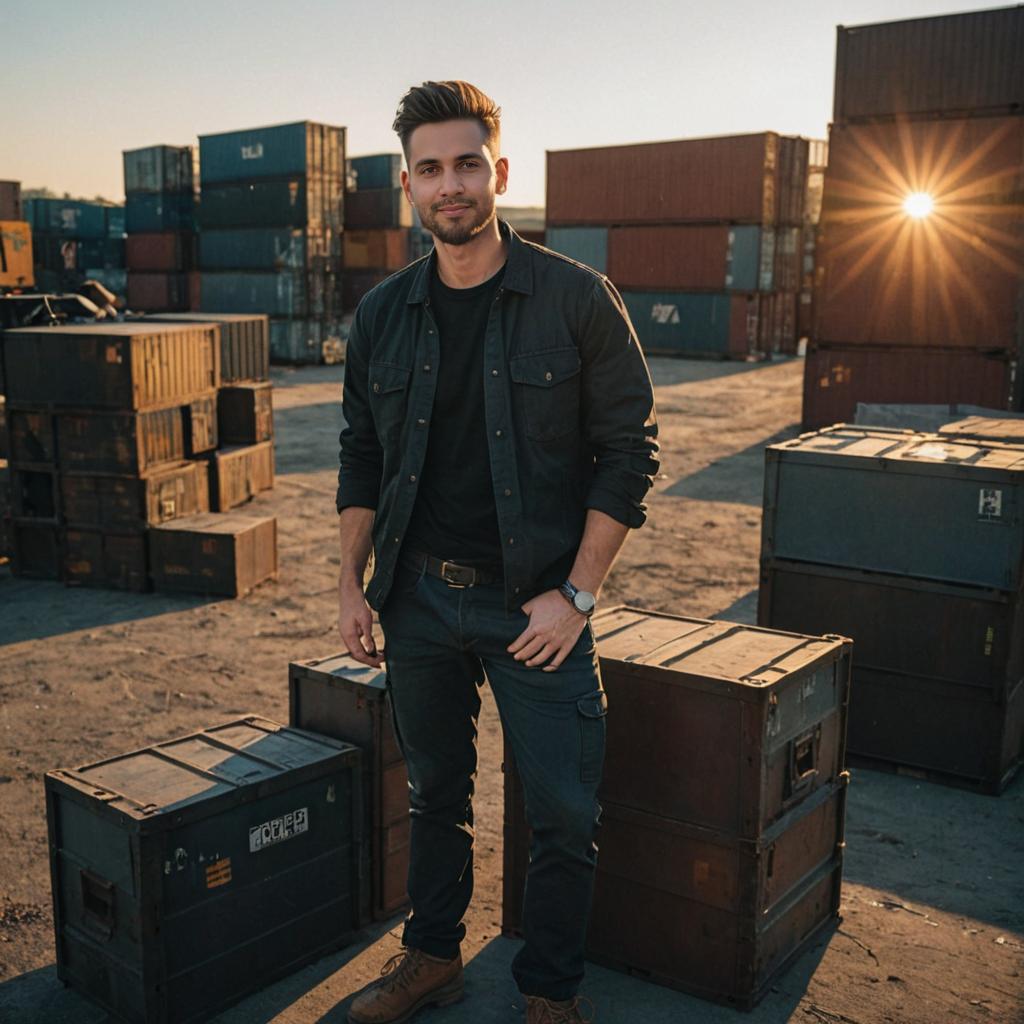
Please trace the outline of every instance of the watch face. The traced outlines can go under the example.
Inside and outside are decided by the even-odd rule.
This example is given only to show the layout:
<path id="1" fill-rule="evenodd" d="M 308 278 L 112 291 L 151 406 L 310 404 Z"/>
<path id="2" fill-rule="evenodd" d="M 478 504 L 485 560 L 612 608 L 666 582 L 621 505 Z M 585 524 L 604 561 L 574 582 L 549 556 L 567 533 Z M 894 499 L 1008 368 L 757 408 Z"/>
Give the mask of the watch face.
<path id="1" fill-rule="evenodd" d="M 579 612 L 586 614 L 590 614 L 594 609 L 596 602 L 594 595 L 588 592 L 582 591 L 577 591 L 572 602 Z"/>

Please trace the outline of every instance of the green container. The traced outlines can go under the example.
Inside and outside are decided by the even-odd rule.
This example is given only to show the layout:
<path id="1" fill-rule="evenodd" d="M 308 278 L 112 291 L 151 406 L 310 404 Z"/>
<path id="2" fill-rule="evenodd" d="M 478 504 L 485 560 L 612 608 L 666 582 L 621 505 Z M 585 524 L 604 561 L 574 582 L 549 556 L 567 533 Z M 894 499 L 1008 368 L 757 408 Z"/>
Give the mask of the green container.
<path id="1" fill-rule="evenodd" d="M 200 230 L 239 228 L 302 228 L 340 230 L 342 225 L 343 189 L 340 181 L 294 177 L 276 180 L 220 184 L 203 187 L 199 212 Z"/>
<path id="2" fill-rule="evenodd" d="M 733 299 L 729 294 L 712 293 L 656 292 L 623 291 L 622 296 L 644 351 L 711 356 L 728 357 L 730 350 L 730 340 Z"/>
<path id="3" fill-rule="evenodd" d="M 602 273 L 607 273 L 608 228 L 602 227 L 549 227 L 546 231 L 546 243 L 547 247 Z"/>
<path id="4" fill-rule="evenodd" d="M 200 136 L 200 179 L 204 190 L 209 184 L 296 175 L 307 176 L 330 176 L 342 182 L 345 171 L 345 128 L 304 121 L 287 124 Z"/>

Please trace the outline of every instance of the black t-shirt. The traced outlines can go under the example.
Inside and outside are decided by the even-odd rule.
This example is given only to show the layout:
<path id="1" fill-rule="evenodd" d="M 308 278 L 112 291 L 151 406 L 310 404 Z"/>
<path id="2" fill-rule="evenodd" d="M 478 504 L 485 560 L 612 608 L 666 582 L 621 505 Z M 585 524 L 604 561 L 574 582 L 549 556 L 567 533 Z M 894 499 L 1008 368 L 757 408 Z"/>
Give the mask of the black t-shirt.
<path id="1" fill-rule="evenodd" d="M 459 290 L 443 284 L 435 270 L 430 283 L 430 309 L 438 328 L 441 353 L 427 451 L 406 540 L 406 549 L 469 565 L 499 569 L 502 562 L 500 536 L 491 475 L 484 401 L 484 341 L 488 317 L 504 274 L 504 268 L 481 285 Z"/>

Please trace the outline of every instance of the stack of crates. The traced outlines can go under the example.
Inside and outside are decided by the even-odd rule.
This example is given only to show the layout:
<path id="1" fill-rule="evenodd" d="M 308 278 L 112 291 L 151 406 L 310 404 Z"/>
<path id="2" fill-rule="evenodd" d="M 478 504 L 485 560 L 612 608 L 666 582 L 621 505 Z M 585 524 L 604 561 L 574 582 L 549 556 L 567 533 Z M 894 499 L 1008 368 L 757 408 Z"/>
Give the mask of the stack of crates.
<path id="1" fill-rule="evenodd" d="M 276 573 L 276 520 L 207 515 L 245 501 L 257 489 L 272 485 L 272 453 L 270 441 L 242 446 L 242 454 L 218 450 L 219 347 L 217 327 L 202 324 L 104 323 L 13 329 L 4 334 L 10 458 L 12 561 L 15 575 L 139 591 L 150 588 L 237 595 Z M 272 430 L 258 411 L 269 404 L 269 384 L 232 389 L 233 440 L 263 437 Z"/>
<path id="2" fill-rule="evenodd" d="M 809 143 L 806 139 L 765 132 L 758 134 L 547 152 L 546 245 L 607 275 L 620 292 L 644 349 L 649 352 L 702 357 L 743 359 L 796 352 L 798 295 L 801 286 L 802 242 L 808 180 Z"/>
<path id="3" fill-rule="evenodd" d="M 342 239 L 346 129 L 304 121 L 289 124 L 200 137 L 200 210 L 199 223 L 200 309 L 205 312 L 260 313 L 270 317 L 270 347 L 273 360 L 291 363 L 318 363 L 340 357 Z"/>
<path id="4" fill-rule="evenodd" d="M 401 187 L 402 154 L 384 153 L 353 158 L 349 162 L 350 188 L 345 197 L 346 230 L 344 240 L 344 260 L 343 303 L 346 311 L 354 310 L 364 295 L 377 284 L 429 250 L 430 238 L 423 230 Z"/>
<path id="5" fill-rule="evenodd" d="M 127 294 L 129 307 L 137 312 L 184 311 L 192 308 L 197 284 L 194 278 L 195 256 L 195 183 L 193 146 L 158 145 L 122 152 L 126 201 L 126 263 L 128 271 Z"/>
<path id="6" fill-rule="evenodd" d="M 123 207 L 107 204 L 66 199 L 28 198 L 23 203 L 27 221 L 31 225 L 36 287 L 40 292 L 56 292 L 73 291 L 89 278 L 100 279 L 103 284 L 120 284 L 125 265 L 125 211 Z"/>

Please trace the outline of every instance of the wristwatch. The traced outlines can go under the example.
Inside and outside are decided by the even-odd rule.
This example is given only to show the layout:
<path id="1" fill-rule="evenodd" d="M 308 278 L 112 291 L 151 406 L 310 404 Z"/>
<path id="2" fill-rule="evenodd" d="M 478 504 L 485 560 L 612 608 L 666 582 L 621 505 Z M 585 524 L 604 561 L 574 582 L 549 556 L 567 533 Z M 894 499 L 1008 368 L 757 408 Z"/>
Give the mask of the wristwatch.
<path id="1" fill-rule="evenodd" d="M 596 604 L 596 599 L 593 593 L 577 589 L 570 581 L 566 580 L 558 589 L 561 594 L 574 608 L 578 612 L 589 618 L 593 614 Z"/>

